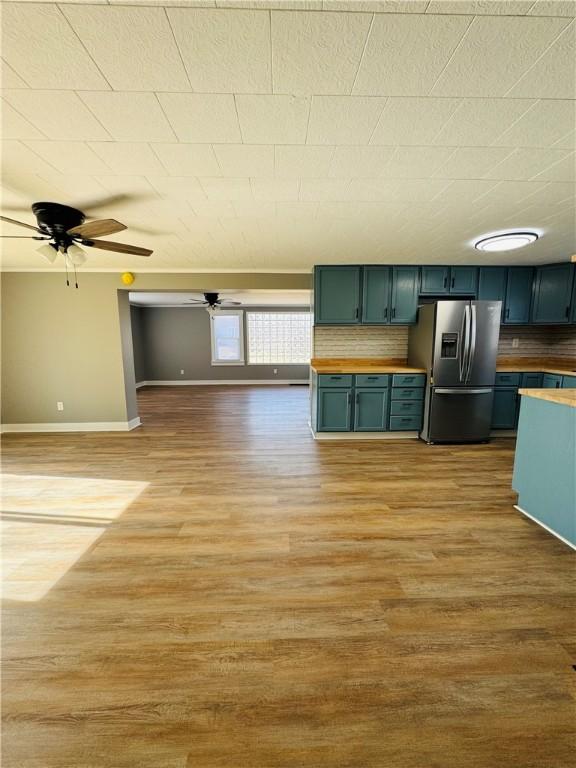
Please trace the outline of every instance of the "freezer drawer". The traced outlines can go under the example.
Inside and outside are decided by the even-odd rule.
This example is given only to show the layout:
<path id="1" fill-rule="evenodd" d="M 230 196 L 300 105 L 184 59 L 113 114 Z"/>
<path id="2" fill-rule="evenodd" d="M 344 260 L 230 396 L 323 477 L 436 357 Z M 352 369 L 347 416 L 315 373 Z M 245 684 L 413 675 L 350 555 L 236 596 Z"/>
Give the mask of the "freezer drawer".
<path id="1" fill-rule="evenodd" d="M 423 432 L 422 437 L 429 442 L 479 442 L 488 439 L 490 434 L 494 392 L 493 388 L 439 388 L 432 388 L 427 428 Z"/>

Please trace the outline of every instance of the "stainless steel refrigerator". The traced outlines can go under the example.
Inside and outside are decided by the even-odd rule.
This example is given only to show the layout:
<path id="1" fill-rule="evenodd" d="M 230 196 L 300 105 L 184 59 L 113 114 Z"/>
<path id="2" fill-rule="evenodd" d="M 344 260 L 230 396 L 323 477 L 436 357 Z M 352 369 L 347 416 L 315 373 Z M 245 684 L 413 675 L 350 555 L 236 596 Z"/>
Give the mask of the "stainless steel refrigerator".
<path id="1" fill-rule="evenodd" d="M 454 442 L 480 442 L 488 440 L 490 433 L 501 309 L 501 301 L 439 300 L 419 307 L 417 324 L 410 329 L 409 336 L 408 363 L 413 366 L 425 368 L 427 372 L 427 386 L 425 395 L 423 425 L 420 437 L 429 443 Z"/>

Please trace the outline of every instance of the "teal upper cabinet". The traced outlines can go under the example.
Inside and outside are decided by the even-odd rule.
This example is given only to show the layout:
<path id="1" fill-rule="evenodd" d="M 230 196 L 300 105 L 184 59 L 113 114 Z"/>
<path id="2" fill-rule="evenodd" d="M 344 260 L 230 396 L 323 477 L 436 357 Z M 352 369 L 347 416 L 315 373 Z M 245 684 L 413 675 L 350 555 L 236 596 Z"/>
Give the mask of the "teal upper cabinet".
<path id="1" fill-rule="evenodd" d="M 533 267 L 509 267 L 508 272 L 507 287 L 503 322 L 506 324 L 527 324 L 530 319 L 530 310 L 532 293 Z"/>
<path id="2" fill-rule="evenodd" d="M 504 304 L 506 293 L 507 271 L 507 267 L 479 267 L 478 300 L 501 300 Z"/>
<path id="3" fill-rule="evenodd" d="M 421 282 L 420 293 L 424 295 L 440 295 L 449 293 L 449 267 L 437 266 L 422 266 L 421 271 Z"/>
<path id="4" fill-rule="evenodd" d="M 420 293 L 423 295 L 471 295 L 476 296 L 478 285 L 478 267 L 448 267 L 422 266 L 422 276 Z"/>
<path id="5" fill-rule="evenodd" d="M 362 324 L 389 324 L 390 318 L 391 268 L 383 266 L 366 266 L 363 270 L 362 313 Z"/>
<path id="6" fill-rule="evenodd" d="M 392 279 L 391 298 L 390 305 L 391 309 L 390 313 L 391 317 L 390 322 L 393 324 L 414 324 L 417 318 L 418 302 L 419 276 L 419 267 L 392 267 Z"/>
<path id="7" fill-rule="evenodd" d="M 361 276 L 361 266 L 317 266 L 314 272 L 314 308 L 315 324 L 343 325 L 359 324 L 360 320 Z"/>
<path id="8" fill-rule="evenodd" d="M 451 267 L 450 274 L 449 290 L 450 294 L 471 295 L 476 296 L 478 288 L 478 268 L 466 266 Z"/>
<path id="9" fill-rule="evenodd" d="M 534 285 L 532 311 L 531 320 L 535 323 L 542 323 L 553 324 L 570 322 L 570 306 L 572 293 L 573 271 L 570 263 L 559 264 L 537 267 Z"/>
<path id="10" fill-rule="evenodd" d="M 477 298 L 481 300 L 502 301 L 502 318 L 504 318 L 507 277 L 507 267 L 479 267 L 478 290 Z"/>

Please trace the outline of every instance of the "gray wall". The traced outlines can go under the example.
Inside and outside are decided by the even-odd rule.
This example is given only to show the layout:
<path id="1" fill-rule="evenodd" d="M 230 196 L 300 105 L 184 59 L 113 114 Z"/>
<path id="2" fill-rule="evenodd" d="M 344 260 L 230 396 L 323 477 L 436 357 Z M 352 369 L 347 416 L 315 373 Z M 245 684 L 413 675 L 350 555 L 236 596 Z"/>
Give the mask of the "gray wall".
<path id="1" fill-rule="evenodd" d="M 210 316 L 203 308 L 175 307 L 140 307 L 139 314 L 132 314 L 137 319 L 133 326 L 134 349 L 139 345 L 141 350 L 137 370 L 136 381 L 213 380 L 308 380 L 310 368 L 306 365 L 254 365 L 212 366 L 211 359 Z M 277 311 L 308 311 L 310 307 L 266 307 L 260 308 L 251 306 L 250 310 Z M 183 368 L 184 374 L 179 373 Z M 278 373 L 274 374 L 275 367 Z"/>
<path id="2" fill-rule="evenodd" d="M 142 308 L 132 305 L 130 308 L 134 362 L 135 376 L 136 382 L 144 381 L 146 379 L 145 360 L 143 318 L 143 312 Z"/>
<path id="3" fill-rule="evenodd" d="M 127 293 L 119 272 L 99 273 L 81 272 L 79 289 L 67 288 L 64 274 L 56 268 L 49 272 L 2 272 L 0 308 L 2 330 L 1 366 L 2 424 L 42 424 L 58 422 L 126 422 L 133 412 L 131 374 L 124 355 L 125 315 L 118 302 L 118 292 Z M 220 291 L 251 289 L 274 290 L 311 289 L 311 274 L 201 273 L 136 273 L 136 281 L 131 290 L 158 291 L 176 290 L 202 292 L 216 286 Z M 56 401 L 64 401 L 64 411 L 57 411 Z"/>

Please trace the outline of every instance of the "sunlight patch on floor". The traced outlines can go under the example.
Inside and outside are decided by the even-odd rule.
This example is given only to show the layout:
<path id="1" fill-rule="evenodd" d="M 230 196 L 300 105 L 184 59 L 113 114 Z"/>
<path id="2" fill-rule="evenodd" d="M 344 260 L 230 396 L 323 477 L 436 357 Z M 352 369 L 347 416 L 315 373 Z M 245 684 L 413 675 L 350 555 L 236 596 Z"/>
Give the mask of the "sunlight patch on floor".
<path id="1" fill-rule="evenodd" d="M 129 506 L 149 484 L 145 482 L 84 478 L 2 474 L 0 478 L 1 519 L 0 523 L 2 562 L 2 597 L 11 600 L 34 601 L 43 598 L 49 591 L 100 536 L 109 524 Z"/>

